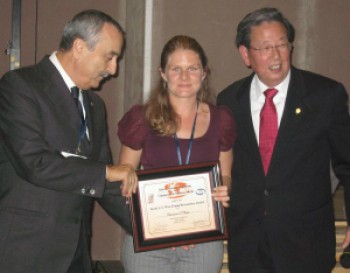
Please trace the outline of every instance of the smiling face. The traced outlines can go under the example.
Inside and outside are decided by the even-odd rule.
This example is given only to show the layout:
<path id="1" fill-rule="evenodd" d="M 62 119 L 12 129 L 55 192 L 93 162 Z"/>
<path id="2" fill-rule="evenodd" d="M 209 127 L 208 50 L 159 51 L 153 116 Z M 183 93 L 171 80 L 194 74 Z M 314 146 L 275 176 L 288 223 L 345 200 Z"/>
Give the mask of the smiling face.
<path id="1" fill-rule="evenodd" d="M 170 98 L 195 98 L 201 86 L 202 82 L 205 77 L 205 74 L 198 54 L 192 50 L 186 49 L 178 49 L 171 53 L 168 57 L 167 64 L 165 70 L 160 72 L 163 79 L 167 84 L 169 94 Z"/>
<path id="2" fill-rule="evenodd" d="M 75 54 L 77 60 L 76 67 L 76 77 L 75 82 L 80 88 L 85 90 L 98 87 L 102 79 L 115 74 L 117 70 L 118 58 L 120 56 L 123 44 L 123 36 L 115 27 L 107 23 L 102 28 L 99 40 L 93 50 L 89 49 L 88 45 L 85 41 L 78 39 L 74 42 Z"/>
<path id="3" fill-rule="evenodd" d="M 288 44 L 287 32 L 285 28 L 281 23 L 274 21 L 270 22 L 264 22 L 258 26 L 254 26 L 251 28 L 250 39 L 250 49 L 242 45 L 238 48 L 240 53 L 246 66 L 251 67 L 253 71 L 257 74 L 260 80 L 266 85 L 272 88 L 282 82 L 287 75 L 291 65 L 291 52 L 290 47 L 284 48 L 273 48 L 268 52 L 264 52 L 261 50 L 253 50 L 269 47 L 276 47 L 284 44 Z"/>

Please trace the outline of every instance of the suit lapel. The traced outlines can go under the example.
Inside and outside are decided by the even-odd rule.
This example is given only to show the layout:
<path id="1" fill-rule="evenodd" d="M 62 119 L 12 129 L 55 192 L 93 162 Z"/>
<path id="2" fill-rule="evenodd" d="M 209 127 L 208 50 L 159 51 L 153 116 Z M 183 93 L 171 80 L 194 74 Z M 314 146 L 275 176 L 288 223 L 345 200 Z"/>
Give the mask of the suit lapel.
<path id="1" fill-rule="evenodd" d="M 242 136 L 246 136 L 246 140 L 242 140 L 243 143 L 246 143 L 247 149 L 249 149 L 252 155 L 254 155 L 256 162 L 261 162 L 258 144 L 255 133 L 251 115 L 250 91 L 251 82 L 253 78 L 254 74 L 252 74 L 241 86 L 237 93 L 237 101 L 239 107 L 235 110 L 234 108 L 235 114 L 235 118 L 240 121 L 241 124 L 240 129 L 245 131 L 242 132 Z M 238 131 L 238 137 L 240 134 Z"/>
<path id="2" fill-rule="evenodd" d="M 61 115 L 63 120 L 67 123 L 76 131 L 77 137 L 77 142 L 79 139 L 80 117 L 69 90 L 61 76 L 57 70 L 51 62 L 48 57 L 45 57 L 40 63 L 38 67 L 41 71 L 38 75 L 43 75 L 42 79 L 43 79 L 45 87 L 45 92 L 51 101 L 54 109 L 57 113 L 57 115 Z"/>
<path id="3" fill-rule="evenodd" d="M 271 161 L 270 168 L 279 161 L 279 156 L 283 154 L 283 152 L 288 145 L 290 141 L 297 132 L 299 127 L 302 120 L 303 113 L 307 106 L 304 99 L 307 94 L 307 91 L 300 73 L 296 68 L 292 68 L 291 73 L 291 77 L 286 100 L 285 106 L 280 125 L 278 135 L 275 146 Z"/>

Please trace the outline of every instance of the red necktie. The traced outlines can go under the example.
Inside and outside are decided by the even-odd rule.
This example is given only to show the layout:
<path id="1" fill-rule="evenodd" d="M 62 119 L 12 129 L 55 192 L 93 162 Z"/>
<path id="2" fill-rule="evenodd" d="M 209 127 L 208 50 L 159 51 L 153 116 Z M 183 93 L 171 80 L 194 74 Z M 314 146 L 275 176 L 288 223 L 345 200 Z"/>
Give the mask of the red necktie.
<path id="1" fill-rule="evenodd" d="M 259 149 L 264 170 L 266 176 L 268 170 L 272 155 L 272 154 L 277 136 L 278 130 L 278 122 L 276 108 L 273 102 L 273 97 L 279 92 L 275 89 L 268 89 L 264 92 L 265 98 L 265 102 L 260 113 L 260 119 L 259 142 Z"/>

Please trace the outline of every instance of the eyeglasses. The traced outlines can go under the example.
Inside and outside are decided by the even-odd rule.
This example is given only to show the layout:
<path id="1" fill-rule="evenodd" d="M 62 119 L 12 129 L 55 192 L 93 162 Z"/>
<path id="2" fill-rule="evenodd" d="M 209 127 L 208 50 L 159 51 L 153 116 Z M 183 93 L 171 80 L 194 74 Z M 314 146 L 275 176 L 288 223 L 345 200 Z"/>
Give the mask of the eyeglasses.
<path id="1" fill-rule="evenodd" d="M 291 44 L 289 43 L 283 43 L 273 46 L 266 46 L 259 48 L 253 47 L 249 47 L 249 49 L 257 51 L 261 55 L 269 55 L 271 54 L 273 49 L 275 49 L 282 53 L 284 53 L 291 49 Z"/>

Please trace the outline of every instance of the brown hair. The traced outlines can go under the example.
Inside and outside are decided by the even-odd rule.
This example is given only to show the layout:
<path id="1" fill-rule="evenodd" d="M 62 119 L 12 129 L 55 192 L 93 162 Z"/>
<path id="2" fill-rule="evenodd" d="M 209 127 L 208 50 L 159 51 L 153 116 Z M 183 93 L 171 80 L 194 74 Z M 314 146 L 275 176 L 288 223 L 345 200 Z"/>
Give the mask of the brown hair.
<path id="1" fill-rule="evenodd" d="M 160 77 L 160 81 L 156 88 L 152 90 L 150 97 L 146 104 L 146 119 L 152 128 L 161 135 L 170 135 L 175 133 L 177 129 L 178 117 L 169 103 L 168 91 L 166 82 Z M 207 63 L 208 63 L 206 55 L 203 49 L 195 39 L 184 35 L 178 35 L 170 39 L 165 45 L 162 51 L 160 63 L 160 68 L 162 72 L 165 72 L 169 57 L 172 53 L 179 49 L 186 49 L 191 50 L 198 54 L 202 67 L 206 74 L 206 76 L 203 81 L 200 89 L 197 95 L 197 100 L 202 102 L 211 103 L 213 98 L 213 95 L 208 84 L 208 77 L 209 71 Z"/>

